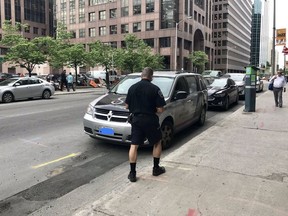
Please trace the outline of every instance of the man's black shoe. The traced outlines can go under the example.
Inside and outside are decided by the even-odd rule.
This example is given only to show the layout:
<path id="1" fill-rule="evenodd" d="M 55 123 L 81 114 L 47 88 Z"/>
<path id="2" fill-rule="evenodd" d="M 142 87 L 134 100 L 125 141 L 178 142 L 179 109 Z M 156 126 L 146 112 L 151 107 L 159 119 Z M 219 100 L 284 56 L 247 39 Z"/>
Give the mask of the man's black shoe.
<path id="1" fill-rule="evenodd" d="M 128 180 L 129 178 L 130 182 L 136 182 L 137 178 L 136 177 L 136 172 L 131 172 L 131 170 L 128 176 Z"/>
<path id="2" fill-rule="evenodd" d="M 153 176 L 158 176 L 166 172 L 164 167 L 162 166 L 163 167 L 157 166 L 159 167 L 153 167 Z"/>

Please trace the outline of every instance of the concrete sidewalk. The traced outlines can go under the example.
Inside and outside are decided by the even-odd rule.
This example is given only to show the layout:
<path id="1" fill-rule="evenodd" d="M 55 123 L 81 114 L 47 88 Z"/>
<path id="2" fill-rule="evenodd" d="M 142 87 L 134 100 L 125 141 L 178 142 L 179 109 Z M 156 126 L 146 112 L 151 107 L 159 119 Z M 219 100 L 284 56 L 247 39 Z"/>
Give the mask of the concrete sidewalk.
<path id="1" fill-rule="evenodd" d="M 74 92 L 72 89 L 68 92 L 66 89 L 62 91 L 58 90 L 54 92 L 56 93 L 53 95 L 62 95 L 77 94 L 88 93 L 105 94 L 107 91 L 107 89 L 103 87 L 99 88 L 87 87 L 82 87 L 80 86 L 79 88 L 78 86 Z"/>
<path id="2" fill-rule="evenodd" d="M 288 143 L 287 139 L 288 125 L 288 102 L 287 93 L 283 94 L 284 101 L 283 108 L 274 107 L 273 93 L 268 91 L 257 97 L 256 106 L 256 112 L 244 113 L 242 108 L 204 132 L 161 160 L 162 165 L 166 167 L 167 173 L 154 178 L 151 173 L 151 160 L 139 159 L 137 166 L 138 181 L 131 184 L 127 178 L 129 168 L 129 163 L 122 164 L 102 176 L 50 203 L 31 215 L 39 215 L 110 216 L 238 216 L 288 216 Z"/>

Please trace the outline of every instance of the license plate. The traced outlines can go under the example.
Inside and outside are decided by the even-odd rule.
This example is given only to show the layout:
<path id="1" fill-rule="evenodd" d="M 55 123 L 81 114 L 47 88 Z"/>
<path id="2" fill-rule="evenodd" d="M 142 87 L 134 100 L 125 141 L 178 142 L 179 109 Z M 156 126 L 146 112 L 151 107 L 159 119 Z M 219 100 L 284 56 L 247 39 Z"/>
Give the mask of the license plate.
<path id="1" fill-rule="evenodd" d="M 114 135 L 114 130 L 111 128 L 100 128 L 99 131 L 100 134 L 107 135 Z"/>

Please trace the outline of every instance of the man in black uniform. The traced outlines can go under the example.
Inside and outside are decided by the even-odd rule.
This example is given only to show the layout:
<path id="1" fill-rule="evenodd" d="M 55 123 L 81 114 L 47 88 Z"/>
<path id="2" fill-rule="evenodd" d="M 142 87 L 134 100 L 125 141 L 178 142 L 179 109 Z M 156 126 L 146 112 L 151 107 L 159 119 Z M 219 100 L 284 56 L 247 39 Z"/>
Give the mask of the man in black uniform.
<path id="1" fill-rule="evenodd" d="M 152 175 L 157 176 L 165 172 L 165 168 L 159 166 L 159 163 L 162 150 L 161 139 L 162 139 L 162 135 L 157 114 L 163 112 L 164 108 L 163 108 L 166 104 L 162 93 L 160 89 L 155 85 L 151 83 L 153 76 L 153 70 L 147 66 L 143 71 L 141 75 L 141 81 L 138 82 L 130 87 L 125 101 L 127 109 L 132 113 L 133 117 L 131 125 L 132 125 L 131 136 L 131 144 L 129 152 L 130 170 L 131 168 L 128 178 L 131 182 L 135 182 L 137 180 L 136 175 L 136 170 L 137 154 L 138 146 L 144 144 L 145 139 L 147 138 L 150 144 L 154 145 L 153 150 L 154 165 Z"/>
<path id="2" fill-rule="evenodd" d="M 60 90 L 63 91 L 63 90 L 64 84 L 67 89 L 67 87 L 66 72 L 66 70 L 63 70 L 62 74 L 61 72 L 61 85 Z"/>

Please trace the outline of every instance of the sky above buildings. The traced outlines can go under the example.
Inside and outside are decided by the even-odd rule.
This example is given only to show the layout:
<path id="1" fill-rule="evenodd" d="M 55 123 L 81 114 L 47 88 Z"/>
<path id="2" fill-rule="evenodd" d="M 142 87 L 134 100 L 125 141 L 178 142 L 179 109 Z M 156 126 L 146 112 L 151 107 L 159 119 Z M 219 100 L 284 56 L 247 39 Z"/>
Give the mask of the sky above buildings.
<path id="1" fill-rule="evenodd" d="M 276 29 L 287 28 L 288 24 L 288 1 L 286 0 L 275 0 L 276 4 Z"/>

